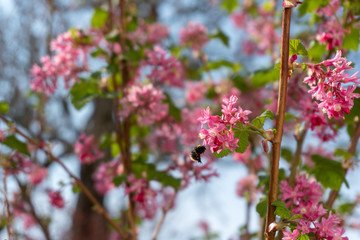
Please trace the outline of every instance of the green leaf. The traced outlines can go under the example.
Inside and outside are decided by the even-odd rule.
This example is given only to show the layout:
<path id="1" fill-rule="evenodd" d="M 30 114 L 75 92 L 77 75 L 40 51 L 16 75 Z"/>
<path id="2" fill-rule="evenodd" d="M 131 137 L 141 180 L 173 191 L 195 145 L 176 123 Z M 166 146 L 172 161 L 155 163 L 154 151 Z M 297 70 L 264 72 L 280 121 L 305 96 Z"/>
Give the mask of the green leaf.
<path id="1" fill-rule="evenodd" d="M 177 107 L 176 107 L 171 98 L 169 94 L 165 93 L 164 93 L 166 96 L 166 100 L 165 98 L 164 103 L 167 103 L 169 106 L 169 112 L 170 116 L 172 116 L 176 121 L 180 122 L 182 117 L 180 116 L 182 116 L 181 111 L 182 110 Z"/>
<path id="2" fill-rule="evenodd" d="M 224 149 L 226 150 L 222 150 L 220 153 L 214 152 L 213 155 L 215 158 L 222 158 L 230 154 L 232 152 L 228 149 Z"/>
<path id="3" fill-rule="evenodd" d="M 256 206 L 256 211 L 259 213 L 260 217 L 265 217 L 267 212 L 267 200 L 266 198 L 262 198 L 258 204 Z"/>
<path id="4" fill-rule="evenodd" d="M 285 159 L 288 163 L 291 163 L 293 160 L 293 154 L 291 150 L 287 148 L 282 148 L 281 151 L 281 157 Z"/>
<path id="5" fill-rule="evenodd" d="M 345 204 L 341 204 L 338 208 L 338 211 L 343 214 L 350 213 L 352 213 L 354 209 L 357 205 L 356 203 L 343 203 Z"/>
<path id="6" fill-rule="evenodd" d="M 132 164 L 132 169 L 134 174 L 137 178 L 141 178 L 144 171 L 146 175 L 147 180 L 156 180 L 163 184 L 161 185 L 169 186 L 173 187 L 176 191 L 180 186 L 181 182 L 181 178 L 176 178 L 170 175 L 166 172 L 164 171 L 160 171 L 156 169 L 155 164 L 139 162 L 140 161 L 134 161 Z"/>
<path id="7" fill-rule="evenodd" d="M 341 157 L 347 159 L 351 159 L 352 155 L 348 153 L 348 151 L 343 149 L 337 148 L 336 150 L 335 148 L 334 155 L 334 156 L 339 157 Z"/>
<path id="8" fill-rule="evenodd" d="M 306 234 L 302 235 L 301 233 L 300 236 L 296 239 L 299 240 L 309 240 L 310 239 L 308 235 Z"/>
<path id="9" fill-rule="evenodd" d="M 300 214 L 294 214 L 296 215 L 292 215 L 289 220 L 294 220 L 303 218 L 304 217 Z"/>
<path id="10" fill-rule="evenodd" d="M 245 92 L 249 90 L 250 90 L 250 88 L 244 77 L 239 75 L 233 75 L 232 74 L 231 79 L 235 87 L 238 88 L 241 92 Z"/>
<path id="11" fill-rule="evenodd" d="M 305 48 L 301 42 L 300 40 L 296 39 L 291 39 L 289 42 L 289 56 L 292 56 L 294 54 L 298 55 L 307 56 L 308 54 L 307 50 Z"/>
<path id="12" fill-rule="evenodd" d="M 239 138 L 238 146 L 239 147 L 234 150 L 239 153 L 244 153 L 247 148 L 249 144 L 249 133 L 247 132 L 236 129 L 234 130 L 235 136 L 233 137 L 238 138 Z"/>
<path id="13" fill-rule="evenodd" d="M 221 4 L 221 8 L 227 12 L 227 13 L 231 13 L 237 8 L 238 4 L 237 0 L 223 0 Z"/>
<path id="14" fill-rule="evenodd" d="M 271 205 L 276 207 L 275 214 L 280 217 L 283 218 L 289 219 L 291 216 L 292 212 L 286 207 L 285 203 L 281 202 L 283 201 L 278 200 L 274 202 Z"/>
<path id="15" fill-rule="evenodd" d="M 272 69 L 260 71 L 256 73 L 255 74 L 252 78 L 251 81 L 252 85 L 254 88 L 258 88 L 262 87 L 268 83 L 278 81 L 280 76 L 280 70 L 278 69 L 270 68 Z"/>
<path id="16" fill-rule="evenodd" d="M 81 82 L 77 83 L 71 88 L 70 93 L 72 103 L 77 110 L 79 110 L 95 97 L 99 96 L 101 92 L 100 92 L 98 84 L 94 79 L 86 81 L 85 79 L 82 79 Z"/>
<path id="17" fill-rule="evenodd" d="M 322 186 L 333 189 L 337 191 L 340 189 L 342 183 L 344 182 L 347 184 L 345 177 L 344 169 L 343 168 L 341 163 L 321 156 L 319 155 L 312 155 L 311 157 L 315 165 L 310 171 L 310 173 L 314 175 L 318 182 L 320 182 Z"/>
<path id="18" fill-rule="evenodd" d="M 209 35 L 208 37 L 211 39 L 219 39 L 222 43 L 228 47 L 229 47 L 229 39 L 227 35 L 220 29 L 218 28 L 214 33 Z"/>
<path id="19" fill-rule="evenodd" d="M 107 11 L 104 10 L 99 8 L 95 8 L 95 10 L 93 16 L 91 20 L 91 24 L 93 28 L 99 28 L 99 29 L 103 27 L 107 21 L 109 16 Z"/>
<path id="20" fill-rule="evenodd" d="M 315 12 L 320 6 L 324 6 L 330 1 L 328 0 L 317 0 L 315 1 L 303 1 L 300 5 L 298 9 L 299 11 L 299 15 L 302 16 L 306 14 L 306 13 L 310 13 Z"/>
<path id="21" fill-rule="evenodd" d="M 78 185 L 74 185 L 72 188 L 73 193 L 78 193 L 82 192 L 82 190 Z"/>
<path id="22" fill-rule="evenodd" d="M 274 119 L 274 115 L 273 114 L 270 110 L 267 110 L 265 111 L 259 116 L 252 120 L 251 123 L 258 128 L 262 129 L 265 121 L 265 119 L 269 119 L 273 120 Z"/>
<path id="23" fill-rule="evenodd" d="M 350 34 L 345 34 L 345 35 L 343 43 L 343 47 L 347 49 L 352 49 L 350 50 L 358 51 L 359 41 L 360 36 L 359 31 L 360 30 L 356 28 L 352 28 Z"/>
<path id="24" fill-rule="evenodd" d="M 9 106 L 8 103 L 4 102 L 0 102 L 0 113 L 4 114 L 5 113 L 9 110 Z"/>
<path id="25" fill-rule="evenodd" d="M 308 51 L 308 53 L 311 58 L 313 62 L 318 61 L 320 61 L 322 57 L 326 51 L 326 46 L 324 45 L 319 44 L 317 41 L 313 41 L 310 45 L 310 47 Z"/>
<path id="26" fill-rule="evenodd" d="M 207 68 L 202 69 L 205 70 L 209 69 L 211 70 L 218 69 L 224 67 L 232 69 L 235 73 L 236 72 L 241 69 L 241 65 L 236 63 L 228 62 L 230 61 L 224 60 L 223 59 L 221 60 L 209 62 L 207 64 Z"/>
<path id="27" fill-rule="evenodd" d="M 9 135 L 11 136 L 7 136 L 7 138 L 2 142 L 1 143 L 7 146 L 16 151 L 25 155 L 30 156 L 30 154 L 27 148 L 27 144 L 17 139 L 14 135 Z"/>
<path id="28" fill-rule="evenodd" d="M 123 175 L 115 176 L 117 177 L 113 178 L 113 182 L 115 186 L 119 186 L 127 179 L 127 175 L 125 174 L 121 174 Z"/>
<path id="29" fill-rule="evenodd" d="M 360 119 L 360 98 L 354 98 L 354 104 L 349 114 L 344 114 L 345 118 L 345 122 L 349 124 L 354 124 L 354 120 L 357 118 L 358 119 Z M 353 92 L 356 93 L 360 93 L 360 88 L 355 88 L 357 89 Z"/>

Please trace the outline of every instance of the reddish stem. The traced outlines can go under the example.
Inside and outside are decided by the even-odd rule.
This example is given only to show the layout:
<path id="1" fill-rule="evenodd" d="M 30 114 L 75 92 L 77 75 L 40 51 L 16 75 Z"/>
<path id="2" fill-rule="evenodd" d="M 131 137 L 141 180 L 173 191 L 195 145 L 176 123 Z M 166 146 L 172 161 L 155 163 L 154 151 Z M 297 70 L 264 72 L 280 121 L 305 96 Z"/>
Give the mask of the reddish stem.
<path id="1" fill-rule="evenodd" d="M 276 129 L 277 131 L 272 142 L 273 147 L 269 188 L 268 200 L 267 209 L 268 209 L 266 218 L 265 235 L 266 240 L 275 240 L 275 231 L 269 233 L 269 224 L 275 221 L 275 208 L 271 203 L 277 200 L 278 186 L 279 165 L 280 153 L 281 142 L 283 133 L 283 127 L 285 115 L 287 84 L 289 74 L 288 70 L 289 48 L 290 23 L 291 17 L 291 8 L 284 8 L 283 11 L 282 29 L 281 56 L 279 91 L 278 103 L 276 117 Z"/>

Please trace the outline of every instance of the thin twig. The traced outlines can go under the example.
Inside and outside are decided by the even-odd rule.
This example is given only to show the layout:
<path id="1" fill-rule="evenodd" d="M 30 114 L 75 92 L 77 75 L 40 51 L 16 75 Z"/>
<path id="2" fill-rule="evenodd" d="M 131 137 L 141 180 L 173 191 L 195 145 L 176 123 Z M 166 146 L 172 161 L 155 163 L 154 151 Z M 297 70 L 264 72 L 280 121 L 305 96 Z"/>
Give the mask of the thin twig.
<path id="1" fill-rule="evenodd" d="M 290 168 L 291 174 L 290 172 L 289 182 L 290 186 L 294 187 L 295 185 L 295 181 L 297 173 L 297 169 L 299 165 L 301 157 L 302 150 L 304 141 L 307 131 L 307 129 L 303 129 L 300 134 L 297 140 L 297 142 L 296 151 L 294 156 L 293 161 Z"/>
<path id="2" fill-rule="evenodd" d="M 96 207 L 96 211 L 100 214 L 103 215 L 107 222 L 119 233 L 122 238 L 126 238 L 126 235 L 120 228 L 113 220 L 107 212 L 97 200 L 93 194 L 88 190 L 86 186 L 82 183 L 80 179 L 75 176 L 64 164 L 60 159 L 54 156 L 50 150 L 49 150 L 44 146 L 36 141 L 32 139 L 15 127 L 15 133 L 19 134 L 21 136 L 28 142 L 36 146 L 40 149 L 53 160 L 59 164 L 72 179 L 74 179 L 75 183 L 80 187 L 82 191 L 88 198 Z M 11 122 L 4 117 L 5 116 L 0 115 L 0 119 L 4 121 L 4 122 L 8 124 Z"/>
<path id="3" fill-rule="evenodd" d="M 348 149 L 348 153 L 352 156 L 355 154 L 356 150 L 356 149 L 360 135 L 360 123 L 359 121 L 356 125 L 354 132 L 352 136 L 350 144 Z M 332 190 L 326 203 L 326 206 L 330 208 L 332 208 L 333 205 L 339 193 L 339 190 Z M 347 174 L 348 168 L 345 168 L 344 171 L 345 176 Z M 345 161 L 347 160 L 349 159 L 345 159 Z"/>
<path id="4" fill-rule="evenodd" d="M 6 224 L 9 240 L 11 240 L 11 220 L 10 209 L 8 200 L 7 195 L 7 175 L 6 170 L 3 175 L 4 192 L 5 204 L 7 214 L 6 218 L 7 222 Z"/>
<path id="5" fill-rule="evenodd" d="M 283 8 L 282 32 L 281 55 L 281 64 L 280 75 L 278 104 L 276 118 L 276 132 L 274 138 L 272 142 L 273 146 L 272 157 L 271 170 L 269 186 L 269 192 L 268 197 L 266 222 L 265 231 L 264 235 L 266 240 L 274 240 L 276 231 L 269 232 L 269 224 L 275 221 L 275 208 L 271 203 L 277 200 L 279 167 L 280 151 L 283 129 L 285 114 L 287 83 L 289 75 L 288 69 L 289 49 L 289 38 L 290 30 L 291 12 L 291 8 Z"/>
<path id="6" fill-rule="evenodd" d="M 20 181 L 15 175 L 15 178 L 19 187 L 21 191 L 22 197 L 26 203 L 28 203 L 30 210 L 31 215 L 35 218 L 36 222 L 38 223 L 44 234 L 46 239 L 49 240 L 51 240 L 50 234 L 49 232 L 48 225 L 40 218 L 36 212 L 35 208 L 28 193 L 27 194 L 26 188 L 23 184 L 22 185 Z"/>
<path id="7" fill-rule="evenodd" d="M 171 207 L 173 204 L 177 194 L 176 192 L 173 197 L 167 206 L 165 206 L 162 210 L 162 215 L 157 224 L 152 235 L 152 240 L 156 240 L 161 227 L 163 223 L 167 213 L 171 208 Z"/>

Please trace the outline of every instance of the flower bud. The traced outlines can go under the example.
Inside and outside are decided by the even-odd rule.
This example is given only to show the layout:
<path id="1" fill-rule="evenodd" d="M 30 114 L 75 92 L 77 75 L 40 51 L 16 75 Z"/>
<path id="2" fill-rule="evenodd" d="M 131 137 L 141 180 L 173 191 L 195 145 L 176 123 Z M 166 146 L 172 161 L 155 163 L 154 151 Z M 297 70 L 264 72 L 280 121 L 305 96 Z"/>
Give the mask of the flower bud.
<path id="1" fill-rule="evenodd" d="M 262 146 L 265 153 L 268 153 L 269 149 L 268 142 L 268 140 L 264 139 L 262 141 Z"/>

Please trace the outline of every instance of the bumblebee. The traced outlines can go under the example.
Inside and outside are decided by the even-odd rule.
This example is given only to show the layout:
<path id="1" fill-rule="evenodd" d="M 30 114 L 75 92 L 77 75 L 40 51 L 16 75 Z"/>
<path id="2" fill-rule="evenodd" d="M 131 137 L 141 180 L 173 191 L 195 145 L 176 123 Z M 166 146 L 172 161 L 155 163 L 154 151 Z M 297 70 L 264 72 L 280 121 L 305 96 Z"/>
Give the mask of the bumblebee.
<path id="1" fill-rule="evenodd" d="M 191 151 L 190 155 L 190 159 L 193 161 L 195 161 L 201 163 L 201 154 L 203 154 L 205 152 L 206 148 L 207 147 L 199 145 L 197 146 Z"/>

